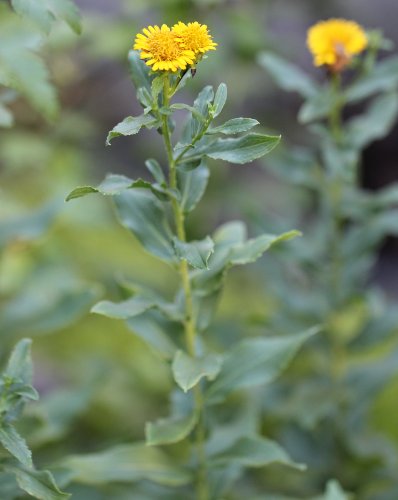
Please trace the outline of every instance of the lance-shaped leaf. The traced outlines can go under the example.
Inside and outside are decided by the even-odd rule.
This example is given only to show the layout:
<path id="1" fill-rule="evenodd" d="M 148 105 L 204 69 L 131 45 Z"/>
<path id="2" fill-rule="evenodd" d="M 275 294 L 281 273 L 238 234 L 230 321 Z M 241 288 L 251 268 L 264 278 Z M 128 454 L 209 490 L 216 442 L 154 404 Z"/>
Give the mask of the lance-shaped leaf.
<path id="1" fill-rule="evenodd" d="M 212 113 L 214 118 L 218 116 L 222 111 L 225 105 L 227 98 L 227 87 L 225 83 L 221 83 L 218 88 L 215 95 L 213 105 L 213 113 Z"/>
<path id="2" fill-rule="evenodd" d="M 8 128 L 12 126 L 14 122 L 14 118 L 12 112 L 7 108 L 0 102 L 0 127 L 3 127 Z"/>
<path id="3" fill-rule="evenodd" d="M 239 117 L 241 118 L 236 118 L 228 120 L 228 121 L 221 125 L 210 129 L 205 133 L 209 134 L 216 134 L 233 135 L 249 131 L 260 123 L 256 119 L 246 118 Z"/>
<path id="4" fill-rule="evenodd" d="M 7 467 L 7 471 L 14 473 L 18 484 L 20 488 L 35 498 L 42 500 L 67 500 L 72 495 L 62 492 L 57 486 L 53 477 L 49 471 L 39 471 L 31 469 L 11 467 Z"/>
<path id="5" fill-rule="evenodd" d="M 325 494 L 319 497 L 314 498 L 313 500 L 349 500 L 353 497 L 349 494 L 345 493 L 339 483 L 335 480 L 329 480 L 326 486 L 326 490 Z"/>
<path id="6" fill-rule="evenodd" d="M 215 381 L 210 385 L 206 396 L 209 403 L 220 403 L 233 391 L 247 387 L 267 384 L 273 381 L 286 367 L 299 348 L 306 340 L 320 330 L 316 327 L 302 333 L 280 337 L 264 338 L 255 338 L 244 340 L 231 349 L 224 359 L 221 371 Z"/>
<path id="7" fill-rule="evenodd" d="M 34 240 L 39 237 L 49 228 L 57 214 L 60 206 L 58 202 L 51 202 L 36 210 L 30 211 L 30 213 L 0 220 L 0 248 L 15 241 L 29 241 Z"/>
<path id="8" fill-rule="evenodd" d="M 141 189 L 134 189 L 125 191 L 114 197 L 118 216 L 123 226 L 132 231 L 147 251 L 156 256 L 167 261 L 175 261 L 175 253 L 172 241 L 173 235 L 166 217 L 165 211 L 163 207 L 151 192 Z"/>
<path id="9" fill-rule="evenodd" d="M 31 452 L 28 447 L 25 440 L 22 438 L 13 426 L 5 422 L 0 423 L 0 442 L 8 452 L 16 458 L 20 463 L 26 467 L 31 468 L 33 467 Z"/>
<path id="10" fill-rule="evenodd" d="M 184 161 L 191 161 L 204 155 L 214 159 L 220 159 L 231 163 L 242 164 L 249 163 L 256 159 L 260 158 L 274 149 L 280 141 L 281 136 L 272 136 L 261 134 L 256 134 L 252 133 L 239 138 L 222 139 L 218 139 L 207 144 L 200 143 L 184 156 Z"/>
<path id="11" fill-rule="evenodd" d="M 60 465 L 70 470 L 73 481 L 81 483 L 98 485 L 113 482 L 129 483 L 144 480 L 148 480 L 170 486 L 180 486 L 191 482 L 191 474 L 184 467 L 173 464 L 169 457 L 159 449 L 140 444 L 117 446 L 102 452 L 83 455 L 77 455 L 66 458 Z"/>
<path id="12" fill-rule="evenodd" d="M 119 319 L 127 319 L 139 315 L 153 307 L 153 302 L 145 298 L 137 296 L 139 297 L 133 297 L 120 303 L 116 303 L 106 300 L 100 302 L 93 306 L 91 312 L 112 318 Z"/>
<path id="13" fill-rule="evenodd" d="M 65 201 L 69 201 L 73 199 L 85 196 L 94 193 L 99 193 L 103 195 L 114 195 L 119 194 L 125 190 L 130 189 L 136 189 L 141 188 L 150 190 L 158 198 L 163 201 L 171 198 L 179 199 L 179 194 L 176 190 L 172 190 L 158 183 L 151 184 L 151 183 L 142 179 L 133 180 L 123 175 L 115 174 L 108 174 L 105 179 L 97 187 L 87 186 L 81 186 L 76 188 L 66 197 Z"/>
<path id="14" fill-rule="evenodd" d="M 229 268 L 234 265 L 241 265 L 253 262 L 260 257 L 268 249 L 275 244 L 293 238 L 301 233 L 294 231 L 289 232 L 279 235 L 263 235 L 257 238 L 246 240 L 246 229 L 244 224 L 240 222 L 232 222 L 223 226 L 214 234 L 215 248 L 214 254 L 211 261 L 211 269 L 207 270 L 199 270 L 192 273 L 192 282 L 196 295 L 205 296 L 214 293 L 221 287 L 224 277 Z"/>
<path id="15" fill-rule="evenodd" d="M 209 107 L 214 97 L 214 91 L 212 86 L 207 86 L 203 88 L 194 102 L 194 108 L 196 112 L 192 114 L 192 118 L 189 125 L 190 130 L 189 135 L 190 138 L 195 138 L 199 134 L 202 129 L 204 120 L 202 118 L 198 119 L 197 116 L 203 117 L 205 119 L 208 117 Z"/>
<path id="16" fill-rule="evenodd" d="M 208 236 L 203 240 L 199 241 L 183 242 L 174 237 L 173 242 L 176 254 L 179 259 L 185 260 L 193 267 L 199 269 L 208 269 L 208 262 L 210 257 L 214 251 L 214 241 Z"/>
<path id="17" fill-rule="evenodd" d="M 174 378 L 177 384 L 182 388 L 185 393 L 198 384 L 201 379 L 206 377 L 209 380 L 214 380 L 217 376 L 221 369 L 222 363 L 222 356 L 214 354 L 209 354 L 203 357 L 197 358 L 193 358 L 182 351 L 177 351 L 172 364 L 172 369 Z"/>
<path id="18" fill-rule="evenodd" d="M 209 177 L 209 169 L 203 160 L 198 167 L 189 171 L 184 171 L 178 170 L 178 182 L 181 195 L 180 205 L 185 214 L 193 210 L 201 199 L 205 191 Z"/>
<path id="19" fill-rule="evenodd" d="M 294 230 L 277 236 L 273 235 L 262 235 L 256 238 L 250 239 L 241 244 L 234 247 L 231 251 L 229 258 L 229 262 L 233 265 L 243 265 L 254 262 L 275 244 L 283 241 L 287 241 L 302 234 L 298 231 Z"/>
<path id="20" fill-rule="evenodd" d="M 158 311 L 150 310 L 140 315 L 129 319 L 126 322 L 128 327 L 134 334 L 140 338 L 153 350 L 164 359 L 171 360 L 177 350 L 177 347 L 173 340 L 173 333 L 175 339 L 176 329 L 178 332 L 178 324 L 176 323 L 167 322 L 164 317 L 162 317 Z"/>
<path id="21" fill-rule="evenodd" d="M 211 458 L 211 464 L 214 466 L 222 466 L 230 464 L 234 464 L 250 468 L 264 467 L 273 463 L 277 463 L 295 468 L 301 470 L 306 468 L 303 464 L 299 464 L 293 461 L 285 450 L 277 443 L 271 440 L 258 436 L 241 438 L 229 448 Z"/>
<path id="22" fill-rule="evenodd" d="M 43 0 L 39 2 L 35 0 L 12 0 L 12 5 L 15 11 L 22 16 L 27 18 L 32 21 L 43 31 L 48 34 L 56 18 L 65 21 L 70 27 L 74 31 L 79 35 L 81 32 L 81 21 L 79 12 L 77 6 L 70 0 Z"/>
<path id="23" fill-rule="evenodd" d="M 108 134 L 106 141 L 106 145 L 109 146 L 111 142 L 115 137 L 124 136 L 129 136 L 134 135 L 138 133 L 142 127 L 152 128 L 158 123 L 156 119 L 152 116 L 148 114 L 144 114 L 137 117 L 130 116 L 126 118 L 121 122 L 116 125 Z"/>
<path id="24" fill-rule="evenodd" d="M 265 68 L 270 74 L 276 83 L 284 90 L 297 92 L 304 97 L 309 97 L 315 94 L 318 90 L 316 84 L 309 75 L 305 73 L 298 67 L 280 57 L 268 52 L 263 52 L 258 59 L 259 64 Z"/>
<path id="25" fill-rule="evenodd" d="M 145 161 L 145 165 L 156 181 L 157 183 L 162 184 L 166 181 L 166 179 L 163 171 L 159 163 L 154 159 L 149 159 Z"/>
<path id="26" fill-rule="evenodd" d="M 318 120 L 327 116 L 330 114 L 331 110 L 335 104 L 336 97 L 334 93 L 329 85 L 322 88 L 316 93 L 309 98 L 302 106 L 299 111 L 298 118 L 299 122 L 305 124 L 315 120 Z"/>
<path id="27" fill-rule="evenodd" d="M 130 50 L 128 55 L 128 59 L 131 77 L 133 81 L 135 87 L 137 91 L 141 88 L 145 88 L 151 97 L 151 83 L 153 78 L 150 74 L 151 72 L 150 67 L 146 65 L 144 61 L 140 57 L 139 52 L 134 50 Z"/>
<path id="28" fill-rule="evenodd" d="M 364 147 L 373 141 L 384 137 L 391 129 L 395 122 L 398 109 L 398 97 L 396 92 L 385 94 L 374 99 L 367 110 L 364 114 L 351 120 L 347 125 L 347 139 L 348 145 L 359 149 Z"/>
<path id="29" fill-rule="evenodd" d="M 31 357 L 31 339 L 21 339 L 15 347 L 9 359 L 4 375 L 9 378 L 29 385 L 32 381 L 33 367 Z"/>
<path id="30" fill-rule="evenodd" d="M 35 48 L 36 44 L 29 40 L 29 32 L 25 37 L 21 37 L 21 43 L 15 43 L 15 34 L 11 40 L 3 39 L 3 32 L 2 34 L 2 43 L 0 47 L 0 63 L 1 69 L 0 80 L 2 84 L 19 92 L 27 98 L 31 105 L 48 119 L 54 119 L 58 111 L 58 102 L 55 89 L 51 83 L 48 71 L 41 59 L 29 49 Z"/>
<path id="31" fill-rule="evenodd" d="M 91 312 L 116 319 L 129 319 L 138 316 L 151 309 L 156 309 L 163 313 L 167 317 L 175 321 L 181 321 L 182 317 L 176 305 L 167 302 L 160 298 L 154 298 L 142 296 L 134 296 L 124 301 L 117 303 L 105 300 L 100 302 L 93 306 Z"/>
<path id="32" fill-rule="evenodd" d="M 369 97 L 379 92 L 391 91 L 397 89 L 398 85 L 398 56 L 391 56 L 377 63 L 371 72 L 366 74 L 356 81 L 352 85 L 348 87 L 345 93 L 345 101 L 351 103 L 356 102 Z"/>
<path id="33" fill-rule="evenodd" d="M 180 441 L 186 438 L 193 430 L 198 420 L 198 414 L 195 412 L 190 415 L 186 416 L 171 417 L 166 419 L 160 419 L 155 422 L 148 422 L 145 427 L 146 441 L 147 445 L 153 446 L 158 445 L 172 444 Z"/>

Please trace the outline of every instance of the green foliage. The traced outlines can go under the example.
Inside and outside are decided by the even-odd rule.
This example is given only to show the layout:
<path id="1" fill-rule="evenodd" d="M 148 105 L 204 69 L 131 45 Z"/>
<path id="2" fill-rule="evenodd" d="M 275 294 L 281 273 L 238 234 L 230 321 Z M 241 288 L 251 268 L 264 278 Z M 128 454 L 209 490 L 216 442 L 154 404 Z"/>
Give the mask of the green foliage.
<path id="1" fill-rule="evenodd" d="M 161 450 L 138 443 L 133 445 L 122 445 L 97 453 L 68 457 L 63 460 L 62 465 L 70 471 L 69 476 L 71 480 L 81 483 L 95 485 L 111 482 L 135 482 L 144 479 L 148 479 L 157 483 L 169 486 L 178 486 L 183 485 L 190 481 L 190 475 L 185 467 L 171 464 L 169 458 Z"/>
<path id="2" fill-rule="evenodd" d="M 272 171 L 288 182 L 301 184 L 305 201 L 311 200 L 307 206 L 298 207 L 306 238 L 288 248 L 281 265 L 274 263 L 274 279 L 269 277 L 273 270 L 268 268 L 267 285 L 276 291 L 280 302 L 269 324 L 273 329 L 305 327 L 317 321 L 324 323 L 325 335 L 312 344 L 311 355 L 303 359 L 304 370 L 275 388 L 273 404 L 266 409 L 286 423 L 279 422 L 278 428 L 289 450 L 303 461 L 307 458 L 306 448 L 319 456 L 324 468 L 308 468 L 306 485 L 316 484 L 326 475 L 336 477 L 347 490 L 355 491 L 355 498 L 383 498 L 382 490 L 395 489 L 391 464 L 396 458 L 396 452 L 371 424 L 372 409 L 382 389 L 397 373 L 395 346 L 397 329 L 394 308 L 382 293 L 369 283 L 372 269 L 380 245 L 387 235 L 396 235 L 396 186 L 392 185 L 375 192 L 364 191 L 359 184 L 361 158 L 364 148 L 388 135 L 396 122 L 398 111 L 398 69 L 396 56 L 388 56 L 380 62 L 374 61 L 379 46 L 370 46 L 368 54 L 356 62 L 352 75 L 343 78 L 340 74 L 331 75 L 322 86 L 294 65 L 268 53 L 260 55 L 259 62 L 282 89 L 299 93 L 305 99 L 297 118 L 303 124 L 311 124 L 308 130 L 312 142 L 308 147 L 290 148 L 268 162 Z M 336 482 L 329 482 L 324 498 L 349 498 Z M 300 270 L 300 277 L 283 268 L 287 262 Z M 291 394 L 290 399 L 283 409 L 276 409 L 285 394 Z M 314 217 L 308 222 L 306 211 L 315 205 Z M 345 110 L 353 104 L 358 107 L 349 109 L 351 118 L 344 120 Z M 382 487 L 378 480 L 381 469 L 385 483 Z M 291 419 L 295 420 L 297 428 L 292 432 Z M 281 272 L 287 281 L 281 282 Z"/>
<path id="3" fill-rule="evenodd" d="M 24 439 L 17 431 L 14 425 L 21 415 L 24 407 L 27 402 L 38 399 L 38 394 L 32 386 L 32 364 L 30 354 L 31 339 L 23 339 L 15 347 L 10 357 L 7 365 L 0 378 L 0 443 L 15 460 L 9 459 L 3 459 L 0 468 L 1 472 L 12 473 L 15 477 L 19 488 L 35 498 L 42 500 L 56 500 L 67 499 L 70 495 L 60 492 L 50 472 L 35 470 L 32 460 L 32 455 Z"/>
<path id="4" fill-rule="evenodd" d="M 49 73 L 39 54 L 42 43 L 42 32 L 48 35 L 55 20 L 63 20 L 77 33 L 81 32 L 80 16 L 77 8 L 71 0 L 12 0 L 10 3 L 18 16 L 5 5 L 0 6 L 1 25 L 0 52 L 0 84 L 16 91 L 27 99 L 34 108 L 49 120 L 53 120 L 58 112 L 58 102 L 55 89 L 51 82 Z M 13 124 L 13 114 L 0 102 L 0 126 L 9 127 Z M 38 32 L 35 27 L 39 28 Z"/>
<path id="5" fill-rule="evenodd" d="M 214 338 L 211 342 L 210 328 L 226 273 L 231 267 L 254 262 L 273 246 L 298 236 L 300 232 L 292 231 L 276 235 L 265 234 L 249 239 L 245 225 L 240 222 L 226 223 L 211 235 L 198 240 L 188 240 L 185 218 L 199 203 L 205 191 L 209 176 L 208 158 L 239 164 L 248 163 L 269 153 L 280 141 L 281 137 L 249 132 L 259 124 L 257 120 L 246 118 L 231 119 L 220 126 L 212 123 L 221 113 L 227 101 L 227 86 L 222 83 L 215 92 L 211 86 L 207 86 L 199 93 L 192 106 L 184 103 L 171 103 L 171 99 L 189 79 L 184 75 L 152 74 L 134 52 L 130 52 L 129 63 L 138 98 L 144 109 L 144 114 L 138 117 L 127 117 L 108 134 L 107 145 L 117 136 L 128 136 L 138 133 L 141 128 L 157 128 L 163 137 L 168 162 L 168 176 L 164 173 L 160 163 L 152 159 L 144 163 L 155 182 L 139 179 L 135 180 L 119 175 L 110 175 L 97 187 L 88 186 L 75 188 L 67 197 L 67 201 L 94 193 L 112 197 L 120 223 L 132 232 L 147 252 L 177 269 L 182 280 L 172 303 L 158 293 L 139 286 L 131 286 L 126 299 L 121 302 L 102 301 L 93 307 L 92 312 L 112 318 L 125 320 L 130 330 L 170 363 L 170 372 L 177 386 L 171 399 L 171 416 L 146 424 L 146 448 L 139 444 L 122 446 L 95 455 L 70 457 L 61 464 L 70 471 L 70 479 L 75 482 L 99 483 L 133 481 L 144 479 L 172 486 L 196 485 L 198 498 L 205 500 L 217 492 L 211 484 L 211 468 L 218 474 L 229 473 L 231 468 L 241 471 L 234 478 L 242 474 L 245 468 L 261 467 L 276 463 L 300 468 L 276 442 L 247 431 L 231 440 L 230 446 L 217 453 L 206 451 L 208 436 L 217 435 L 216 416 L 210 417 L 217 403 L 224 403 L 232 393 L 271 383 L 283 371 L 302 344 L 318 330 L 314 329 L 294 335 L 269 338 L 256 337 L 236 342 L 224 353 Z M 153 446 L 177 445 L 190 460 L 183 469 Z M 170 132 L 174 129 L 173 114 L 183 112 L 188 115 L 179 140 L 173 145 Z"/>

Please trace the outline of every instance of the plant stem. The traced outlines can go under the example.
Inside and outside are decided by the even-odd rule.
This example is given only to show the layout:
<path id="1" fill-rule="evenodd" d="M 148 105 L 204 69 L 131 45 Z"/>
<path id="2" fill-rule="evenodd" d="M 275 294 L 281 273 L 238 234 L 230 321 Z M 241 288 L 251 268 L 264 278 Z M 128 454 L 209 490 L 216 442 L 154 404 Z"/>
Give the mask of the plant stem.
<path id="1" fill-rule="evenodd" d="M 332 313 L 338 312 L 341 306 L 342 264 L 342 254 L 341 243 L 344 237 L 343 223 L 341 211 L 342 196 L 344 187 L 345 177 L 340 173 L 333 178 L 332 184 L 329 184 L 328 195 L 330 205 L 329 210 L 331 221 L 331 252 L 330 283 L 332 299 Z M 346 370 L 346 351 L 344 341 L 333 332 L 330 336 L 331 348 L 331 374 L 336 390 L 336 395 L 338 399 L 338 406 L 341 407 L 341 402 L 340 386 Z M 341 114 L 342 110 L 342 103 L 340 94 L 341 90 L 341 79 L 340 74 L 332 74 L 332 83 L 334 95 L 334 105 L 331 111 L 329 119 L 330 130 L 336 144 L 338 146 L 343 135 Z"/>
<path id="2" fill-rule="evenodd" d="M 342 133 L 341 124 L 341 106 L 342 108 L 340 92 L 341 88 L 341 75 L 338 73 L 333 73 L 331 79 L 333 98 L 334 103 L 331 112 L 329 119 L 330 121 L 330 127 L 334 138 L 337 143 L 339 143 L 341 138 Z"/>
<path id="3" fill-rule="evenodd" d="M 196 485 L 197 497 L 198 500 L 209 500 L 209 494 L 207 476 L 207 471 L 206 456 L 204 444 L 205 439 L 204 416 L 204 404 L 202 390 L 200 384 L 194 386 L 194 394 L 195 410 L 198 415 L 198 423 L 196 431 L 196 449 L 198 464 Z M 185 316 L 184 325 L 186 346 L 188 354 L 192 357 L 196 357 L 196 331 L 191 284 L 190 280 L 188 264 L 186 260 L 181 260 L 179 264 L 179 268 L 185 299 Z M 162 114 L 162 131 L 168 159 L 169 167 L 169 187 L 173 189 L 177 189 L 177 181 L 176 160 L 174 159 L 169 126 L 168 121 L 168 116 Z M 178 240 L 186 243 L 185 218 L 184 213 L 178 201 L 173 197 L 171 200 Z M 166 74 L 164 78 L 163 101 L 163 107 L 167 108 L 169 106 L 170 92 L 169 78 Z"/>

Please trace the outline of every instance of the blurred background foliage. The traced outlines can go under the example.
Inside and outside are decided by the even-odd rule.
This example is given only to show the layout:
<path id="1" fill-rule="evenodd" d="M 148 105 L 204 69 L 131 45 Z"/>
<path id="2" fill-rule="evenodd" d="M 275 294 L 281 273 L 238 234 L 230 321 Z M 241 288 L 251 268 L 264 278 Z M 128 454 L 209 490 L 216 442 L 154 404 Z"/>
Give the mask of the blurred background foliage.
<path id="1" fill-rule="evenodd" d="M 0 355 L 4 361 L 16 339 L 32 335 L 36 386 L 41 396 L 40 403 L 29 406 L 21 428 L 33 448 L 38 465 L 47 466 L 66 454 L 98 451 L 110 445 L 143 438 L 144 422 L 167 414 L 167 394 L 172 385 L 165 365 L 119 322 L 88 314 L 91 305 L 100 297 L 117 300 L 123 297 L 122 281 L 131 278 L 172 295 L 175 283 L 170 270 L 144 253 L 133 237 L 117 225 L 109 203 L 100 197 L 64 205 L 63 198 L 75 185 L 97 184 L 108 171 L 137 177 L 144 176 L 143 159 L 160 154 L 160 141 L 147 132 L 104 148 L 106 133 L 125 116 L 140 111 L 128 73 L 127 54 L 135 35 L 144 25 L 194 20 L 207 24 L 220 47 L 200 68 L 190 87 L 184 90 L 187 102 L 206 84 L 228 83 L 229 99 L 224 118 L 249 115 L 261 122 L 266 132 L 281 133 L 286 143 L 306 144 L 308 137 L 296 120 L 301 98 L 280 91 L 257 63 L 257 54 L 266 48 L 286 57 L 323 80 L 323 72 L 312 68 L 311 58 L 305 47 L 306 28 L 319 19 L 338 16 L 354 19 L 365 27 L 382 29 L 386 37 L 398 42 L 395 21 L 398 16 L 398 4 L 393 0 L 369 1 L 213 0 L 79 0 L 83 29 L 81 36 L 74 20 L 57 19 L 47 36 L 43 27 L 22 19 L 10 10 L 7 1 L 0 1 L 0 64 L 23 59 L 23 73 L 12 77 L 13 89 L 0 85 L 0 306 Z M 209 189 L 199 209 L 191 219 L 191 236 L 200 235 L 226 220 L 243 217 L 255 235 L 259 228 L 288 230 L 300 222 L 301 208 L 313 209 L 307 191 L 297 184 L 284 183 L 260 162 L 244 169 L 214 163 Z M 226 345 L 234 341 L 241 326 L 250 334 L 262 332 L 277 308 L 276 294 L 267 275 L 274 263 L 284 262 L 276 249 L 272 256 L 242 272 L 236 269 L 229 277 L 217 318 L 218 332 Z M 384 141 L 374 143 L 365 150 L 361 174 L 362 186 L 367 189 L 376 190 L 398 179 L 397 126 Z M 396 426 L 398 380 L 389 381 L 374 403 L 371 414 L 373 426 L 387 437 L 392 448 L 398 447 L 398 432 Z M 390 238 L 381 250 L 371 280 L 384 290 L 393 303 L 397 301 L 397 241 Z M 77 499 L 129 498 L 125 490 L 104 492 L 74 486 Z M 276 485 L 285 472 L 274 468 L 252 473 L 253 485 Z M 361 321 L 362 308 L 353 306 L 345 319 L 348 323 Z M 314 495 L 326 488 L 325 484 L 303 485 L 303 494 Z M 238 494 L 255 498 L 250 484 L 241 484 Z M 268 433 L 279 426 L 264 419 Z M 0 72 L 0 84 L 7 84 L 7 75 Z M 397 339 L 393 335 L 386 349 L 392 349 Z M 261 393 L 266 411 L 267 392 Z M 396 496 L 368 497 L 393 500 Z M 154 488 L 153 498 L 163 498 Z"/>

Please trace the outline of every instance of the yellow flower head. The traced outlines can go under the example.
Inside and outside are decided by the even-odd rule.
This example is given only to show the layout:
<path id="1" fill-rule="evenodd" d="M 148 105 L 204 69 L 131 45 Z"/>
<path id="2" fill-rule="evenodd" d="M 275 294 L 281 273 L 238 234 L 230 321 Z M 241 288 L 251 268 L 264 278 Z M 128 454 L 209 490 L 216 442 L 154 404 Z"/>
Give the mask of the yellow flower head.
<path id="1" fill-rule="evenodd" d="M 185 49 L 193 51 L 195 54 L 199 55 L 211 50 L 216 50 L 217 43 L 213 42 L 211 35 L 208 33 L 208 29 L 206 25 L 202 25 L 197 22 L 191 22 L 187 24 L 180 22 L 173 26 L 173 31 L 177 36 L 181 44 Z"/>
<path id="2" fill-rule="evenodd" d="M 322 21 L 316 24 L 309 29 L 307 35 L 307 45 L 314 58 L 314 62 L 315 66 L 327 65 L 334 72 L 340 72 L 347 66 L 353 56 L 360 53 L 366 48 L 368 41 L 365 32 L 361 26 L 354 22 L 342 19 L 331 19 L 326 21 Z"/>
<path id="3" fill-rule="evenodd" d="M 188 65 L 193 65 L 195 60 L 195 55 L 192 50 L 184 48 L 177 36 L 167 25 L 163 24 L 160 29 L 158 26 L 149 26 L 143 29 L 143 33 L 137 34 L 133 48 L 141 51 L 140 59 L 147 59 L 146 64 L 152 67 L 153 71 L 162 70 L 175 72 L 180 69 L 185 70 Z"/>

